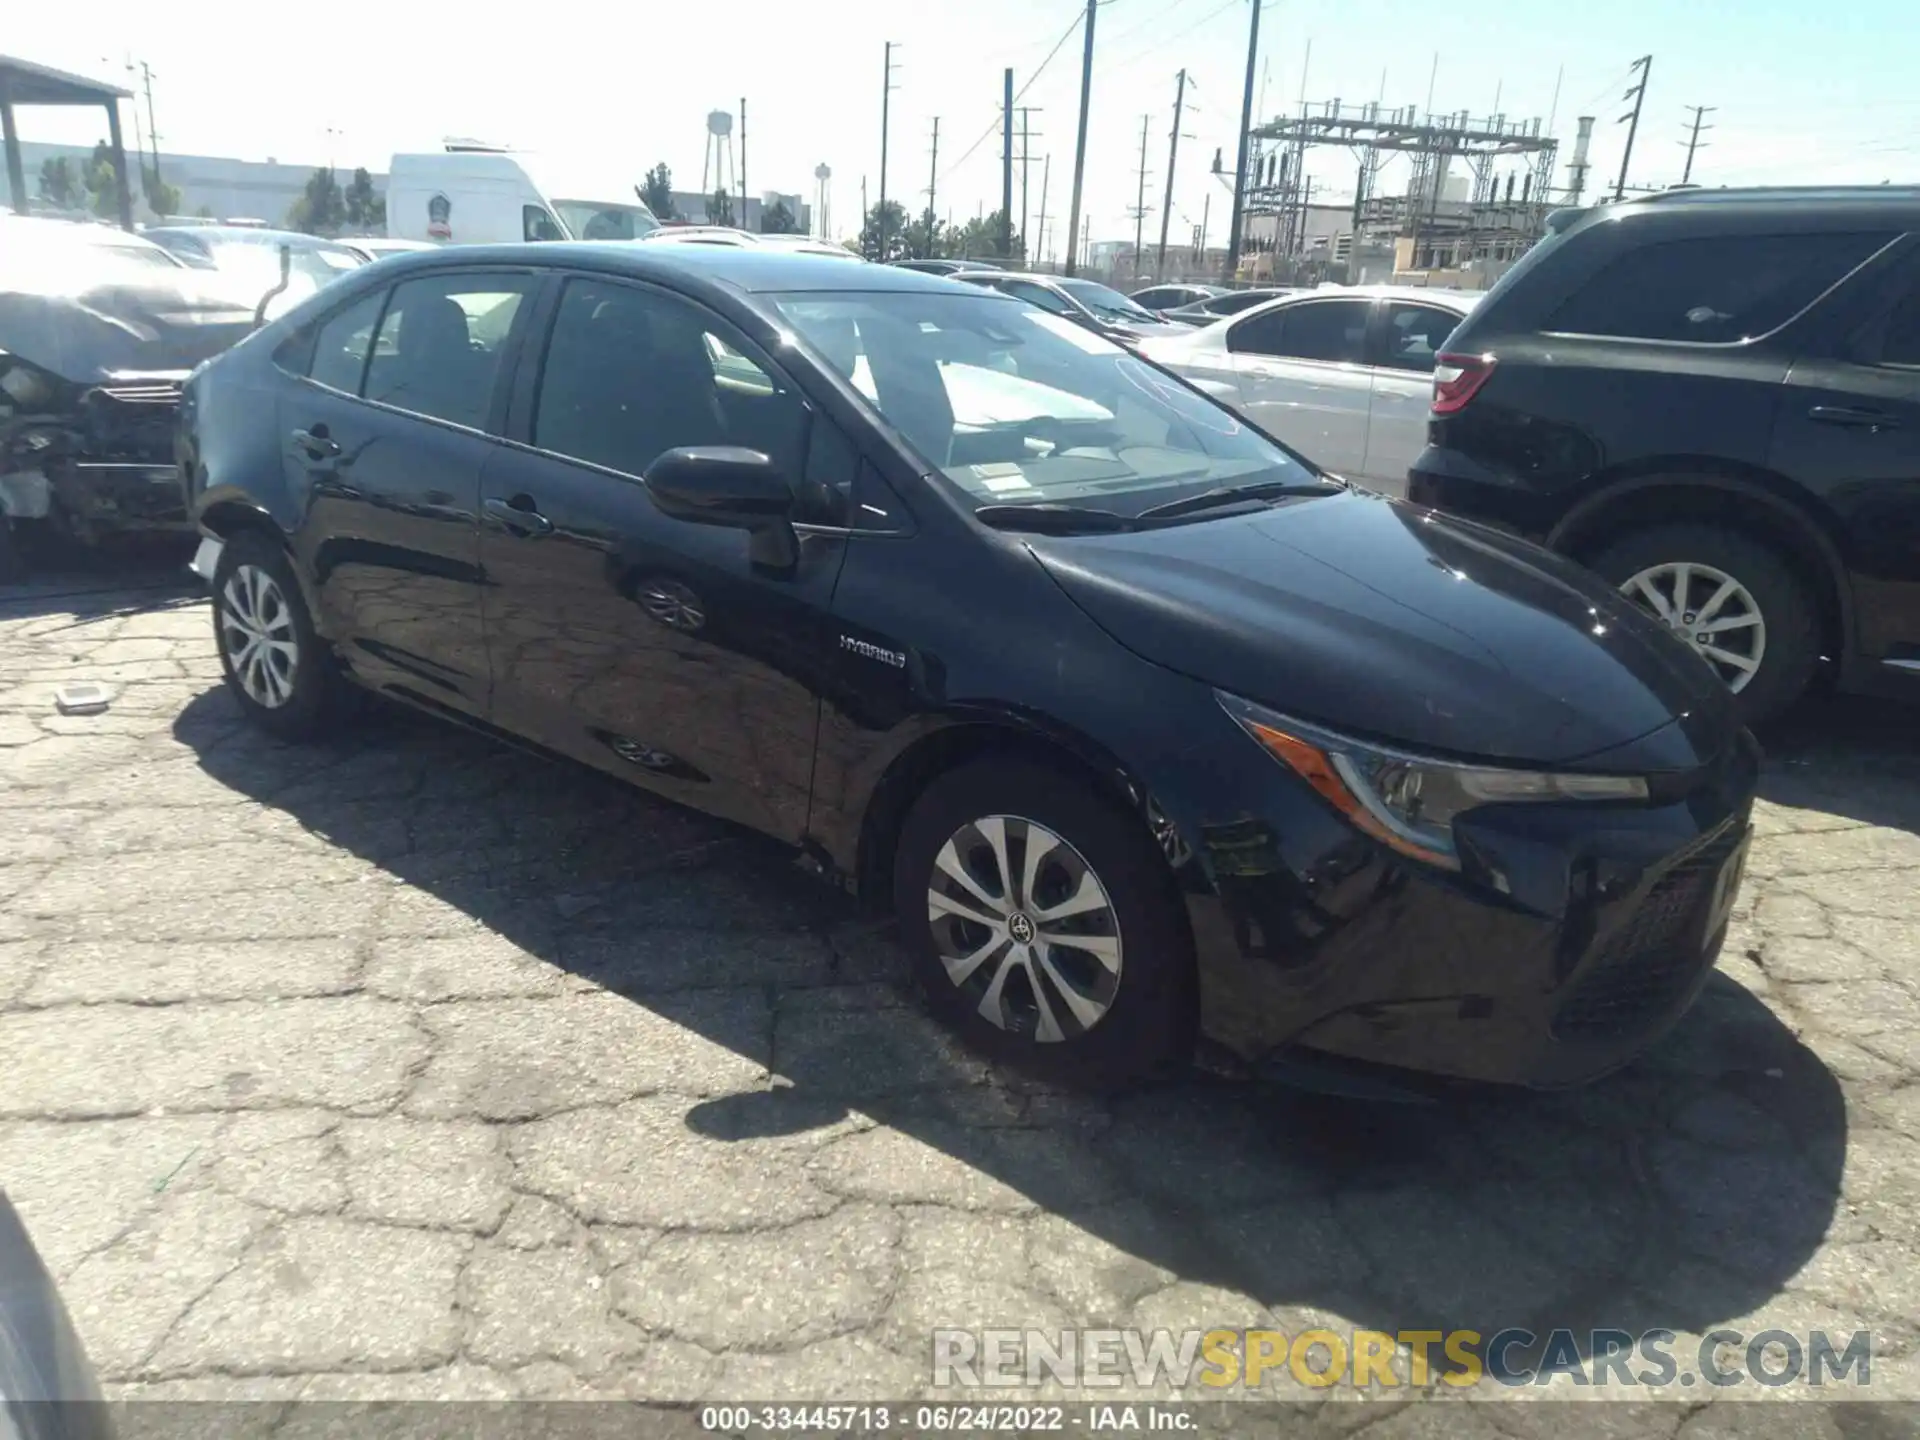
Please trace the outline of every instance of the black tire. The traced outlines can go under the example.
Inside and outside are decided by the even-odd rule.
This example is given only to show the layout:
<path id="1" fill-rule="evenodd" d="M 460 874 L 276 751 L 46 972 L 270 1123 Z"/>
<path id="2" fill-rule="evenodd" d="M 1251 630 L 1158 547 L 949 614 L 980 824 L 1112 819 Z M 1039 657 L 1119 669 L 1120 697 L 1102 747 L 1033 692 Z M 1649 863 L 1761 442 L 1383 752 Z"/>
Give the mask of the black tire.
<path id="1" fill-rule="evenodd" d="M 894 866 L 894 902 L 916 980 L 932 1012 L 977 1051 L 1053 1081 L 1092 1089 L 1113 1089 L 1160 1077 L 1190 1060 L 1195 1036 L 1195 968 L 1176 890 L 1161 851 L 1142 820 L 1073 777 L 1028 760 L 987 761 L 966 765 L 934 779 L 909 811 L 899 837 Z M 996 815 L 1043 827 L 1067 847 L 1049 852 L 1033 888 L 1057 905 L 1085 866 L 1107 902 L 1101 912 L 1053 922 L 1056 935 L 1079 929 L 1086 938 L 1117 936 L 1117 975 L 1091 952 L 1067 945 L 1047 948 L 1053 975 L 1071 983 L 1076 995 L 1108 1007 L 1089 1024 L 1081 1025 L 1053 978 L 1043 985 L 1059 1039 L 1039 1039 L 1045 1026 L 1032 979 L 1038 964 L 1012 965 L 1002 991 L 1004 1026 L 980 1013 L 1001 950 L 992 951 L 963 986 L 950 979 L 936 937 L 936 923 L 950 949 L 970 951 L 996 933 L 948 915 L 930 920 L 930 891 L 937 878 L 957 896 L 961 895 L 935 866 L 943 847 L 967 826 Z M 1025 883 L 1025 830 L 1007 830 L 1003 845 L 1018 888 Z M 990 854 L 990 846 L 975 832 L 973 851 Z"/>
<path id="2" fill-rule="evenodd" d="M 303 595 L 285 551 L 271 536 L 245 529 L 227 540 L 216 566 L 212 585 L 215 640 L 228 690 L 250 723 L 276 737 L 288 741 L 316 740 L 337 732 L 338 724 L 349 712 L 353 693 L 329 647 L 316 634 Z M 271 580 L 284 607 L 284 626 L 277 605 L 267 608 L 270 634 L 278 641 L 290 634 L 295 650 L 291 666 L 276 668 L 275 677 L 285 688 L 285 699 L 277 704 L 264 703 L 251 692 L 249 682 L 237 671 L 234 651 L 245 639 L 231 623 L 236 597 L 229 587 L 237 585 L 244 596 L 248 579 L 242 571 L 258 571 Z"/>
<path id="3" fill-rule="evenodd" d="M 1628 533 L 1592 559 L 1590 568 L 1617 587 L 1624 586 L 1635 576 L 1658 566 L 1683 563 L 1710 567 L 1737 581 L 1751 596 L 1763 622 L 1765 642 L 1757 671 L 1733 696 L 1737 713 L 1744 724 L 1757 725 L 1778 717 L 1800 699 L 1814 679 L 1821 651 L 1819 615 L 1815 597 L 1791 560 L 1765 542 L 1737 532 L 1688 523 L 1673 523 Z"/>

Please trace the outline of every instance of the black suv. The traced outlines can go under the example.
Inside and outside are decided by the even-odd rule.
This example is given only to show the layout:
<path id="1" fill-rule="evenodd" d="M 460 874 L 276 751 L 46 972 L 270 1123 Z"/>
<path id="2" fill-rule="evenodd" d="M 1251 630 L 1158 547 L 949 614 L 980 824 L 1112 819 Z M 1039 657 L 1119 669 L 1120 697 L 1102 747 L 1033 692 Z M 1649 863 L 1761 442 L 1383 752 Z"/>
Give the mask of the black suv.
<path id="1" fill-rule="evenodd" d="M 1409 475 L 1409 498 L 1538 539 L 1589 564 L 1686 638 L 1725 677 L 1749 723 L 1778 714 L 1803 692 L 1827 658 L 1844 688 L 1894 693 L 1920 681 L 1920 187 L 1684 191 L 1552 217 L 1548 234 L 1453 334 L 1437 368 L 1428 446 Z"/>

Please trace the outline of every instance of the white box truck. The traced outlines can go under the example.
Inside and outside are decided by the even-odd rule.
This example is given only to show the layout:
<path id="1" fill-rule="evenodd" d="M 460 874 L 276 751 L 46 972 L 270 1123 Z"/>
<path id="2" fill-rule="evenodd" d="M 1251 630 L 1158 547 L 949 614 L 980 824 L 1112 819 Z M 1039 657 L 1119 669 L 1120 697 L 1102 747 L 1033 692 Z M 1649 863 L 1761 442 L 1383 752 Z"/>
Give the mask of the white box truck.
<path id="1" fill-rule="evenodd" d="M 387 231 L 389 238 L 459 244 L 560 240 L 633 240 L 659 228 L 659 221 L 640 199 L 636 185 L 623 186 L 602 175 L 578 174 L 538 156 L 462 141 L 449 141 L 441 152 L 393 155 L 386 185 Z"/>

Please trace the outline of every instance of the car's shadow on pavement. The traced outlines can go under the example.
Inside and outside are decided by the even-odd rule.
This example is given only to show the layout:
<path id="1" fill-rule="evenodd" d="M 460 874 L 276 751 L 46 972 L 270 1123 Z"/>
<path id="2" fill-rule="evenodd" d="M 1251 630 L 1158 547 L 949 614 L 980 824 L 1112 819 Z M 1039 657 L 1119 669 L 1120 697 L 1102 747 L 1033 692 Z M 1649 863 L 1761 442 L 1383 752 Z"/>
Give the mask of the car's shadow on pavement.
<path id="1" fill-rule="evenodd" d="M 1808 1263 L 1834 1219 L 1848 1134 L 1837 1079 L 1752 994 L 1717 975 L 1692 1015 L 1646 1059 L 1602 1083 L 1569 1094 L 1493 1093 L 1438 1107 L 1380 1106 L 1199 1077 L 1109 1101 L 1058 1093 L 994 1071 L 950 1044 L 913 1006 L 885 930 L 790 864 L 779 848 L 564 763 L 545 763 L 426 720 L 379 710 L 338 745 L 283 748 L 244 728 L 229 698 L 215 689 L 187 705 L 174 730 L 209 775 L 264 808 L 246 812 L 260 833 L 339 847 L 394 878 L 380 943 L 422 949 L 456 925 L 500 936 L 549 968 L 554 1005 L 603 992 L 626 998 L 663 1037 L 689 1031 L 745 1060 L 736 1083 L 706 1083 L 695 1062 L 663 1057 L 661 1093 L 686 1099 L 668 1130 L 632 1140 L 616 1108 L 570 1154 L 597 1146 L 619 1187 L 608 1213 L 644 1221 L 648 1187 L 671 1187 L 688 1144 L 744 1157 L 739 1206 L 759 1204 L 761 1167 L 800 1166 L 827 1196 L 966 1212 L 1040 1213 L 1008 1260 L 1025 1289 L 1058 1302 L 1046 1315 L 983 1310 L 996 1279 L 983 1271 L 969 1305 L 921 1305 L 928 1324 L 1223 1325 L 1308 1325 L 1321 1318 L 1384 1331 L 1566 1329 L 1672 1330 L 1688 1336 L 1753 1315 Z M 606 1054 L 578 1027 L 548 1053 L 522 1043 L 505 1021 L 463 1082 L 482 1118 L 543 1126 L 550 1069 Z M 462 976 L 420 961 L 427 1030 L 439 1034 L 431 987 L 458 1000 Z M 246 903 L 243 890 L 208 889 L 207 903 Z"/>
<path id="2" fill-rule="evenodd" d="M 25 576 L 0 576 L 0 620 L 19 620 L 41 615 L 58 615 L 75 625 L 123 614 L 146 613 L 167 603 L 201 603 L 205 590 L 186 567 L 195 547 L 192 538 L 175 535 L 130 535 L 114 537 L 96 549 L 83 549 L 66 542 L 55 542 L 42 553 L 34 553 Z"/>
<path id="3" fill-rule="evenodd" d="M 1920 708 L 1894 701 L 1856 697 L 1811 696 L 1759 734 L 1766 756 L 1759 793 L 1775 804 L 1822 812 L 1863 824 L 1900 829 L 1920 834 Z"/>

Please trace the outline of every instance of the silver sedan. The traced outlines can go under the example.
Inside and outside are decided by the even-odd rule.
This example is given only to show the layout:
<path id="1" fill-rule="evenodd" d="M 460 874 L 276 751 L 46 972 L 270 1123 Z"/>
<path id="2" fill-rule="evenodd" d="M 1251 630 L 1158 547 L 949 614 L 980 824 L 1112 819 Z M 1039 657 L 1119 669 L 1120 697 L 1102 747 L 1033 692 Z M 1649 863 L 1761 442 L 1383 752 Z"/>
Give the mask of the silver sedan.
<path id="1" fill-rule="evenodd" d="M 1194 382 L 1318 465 L 1373 488 L 1403 496 L 1409 466 L 1424 447 L 1434 361 L 1449 335 L 1480 297 L 1472 292 L 1374 285 L 1299 292 L 1188 334 L 1146 342 L 1141 353 Z"/>

